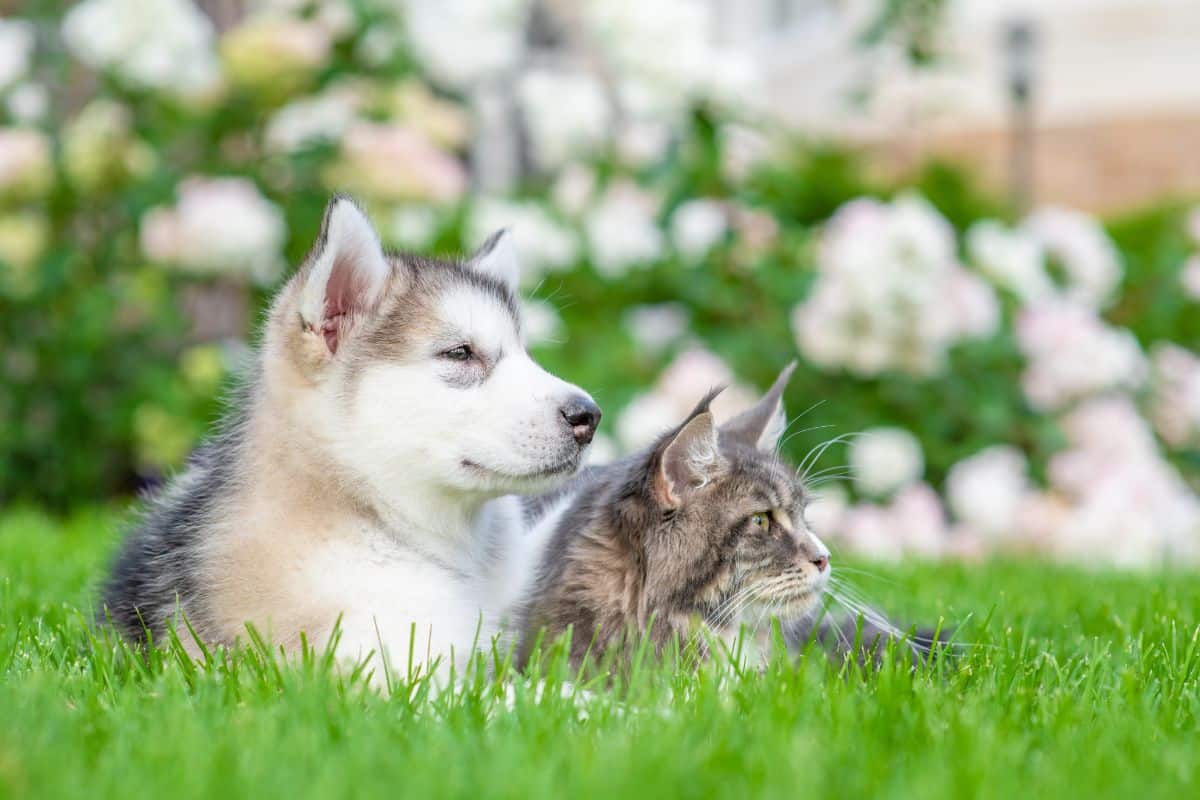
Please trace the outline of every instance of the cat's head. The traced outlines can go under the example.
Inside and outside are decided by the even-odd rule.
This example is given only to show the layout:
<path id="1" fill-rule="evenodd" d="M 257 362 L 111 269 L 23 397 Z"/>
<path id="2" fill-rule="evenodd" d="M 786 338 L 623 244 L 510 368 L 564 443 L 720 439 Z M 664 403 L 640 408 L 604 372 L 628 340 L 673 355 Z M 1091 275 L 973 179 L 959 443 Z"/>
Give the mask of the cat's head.
<path id="1" fill-rule="evenodd" d="M 699 616 L 718 631 L 737 625 L 744 610 L 757 608 L 790 619 L 814 610 L 830 578 L 829 551 L 805 523 L 806 492 L 795 470 L 776 456 L 776 446 L 786 426 L 782 400 L 783 391 L 795 365 L 791 364 L 756 406 L 718 427 L 708 406 L 717 391 L 706 397 L 680 426 L 662 437 L 650 451 L 636 492 L 626 493 L 626 512 L 642 516 L 640 550 L 645 578 L 644 613 Z"/>

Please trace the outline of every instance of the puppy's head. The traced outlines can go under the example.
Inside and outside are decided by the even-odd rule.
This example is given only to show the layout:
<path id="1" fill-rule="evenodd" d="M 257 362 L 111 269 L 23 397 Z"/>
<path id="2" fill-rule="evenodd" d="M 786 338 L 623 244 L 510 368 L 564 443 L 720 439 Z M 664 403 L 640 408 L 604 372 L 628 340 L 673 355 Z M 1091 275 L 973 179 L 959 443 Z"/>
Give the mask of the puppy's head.
<path id="1" fill-rule="evenodd" d="M 319 238 L 301 268 L 275 300 L 268 328 L 265 367 L 268 394 L 303 442 L 339 471 L 343 480 L 361 481 L 378 492 L 413 483 L 485 495 L 542 490 L 575 471 L 599 421 L 600 412 L 586 392 L 542 370 L 527 354 L 515 289 L 518 267 L 510 236 L 501 230 L 474 255 L 464 261 L 443 261 L 385 253 L 365 213 L 350 200 L 339 196 L 328 205 Z"/>

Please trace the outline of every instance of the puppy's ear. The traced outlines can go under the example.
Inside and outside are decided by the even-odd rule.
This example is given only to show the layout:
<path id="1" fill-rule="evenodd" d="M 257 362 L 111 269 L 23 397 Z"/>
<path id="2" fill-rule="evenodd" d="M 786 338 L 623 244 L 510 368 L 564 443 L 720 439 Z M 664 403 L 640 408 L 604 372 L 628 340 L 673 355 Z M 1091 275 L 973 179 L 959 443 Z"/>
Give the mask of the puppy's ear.
<path id="1" fill-rule="evenodd" d="M 765 451 L 773 451 L 787 425 L 786 415 L 783 403 L 784 391 L 796 367 L 796 362 L 792 361 L 779 375 L 770 389 L 755 405 L 721 426 L 721 434 L 728 439 Z"/>
<path id="2" fill-rule="evenodd" d="M 309 256 L 300 299 L 299 312 L 306 329 L 321 335 L 330 353 L 334 355 L 359 320 L 375 310 L 384 293 L 391 270 L 377 235 L 365 213 L 349 198 L 337 195 L 330 201 L 325 213 L 321 234 Z"/>
<path id="3" fill-rule="evenodd" d="M 507 287 L 510 292 L 516 294 L 520 272 L 520 266 L 512 236 L 508 229 L 501 229 L 491 235 L 468 261 L 470 267 L 495 279 Z"/>
<path id="4" fill-rule="evenodd" d="M 724 465 L 719 446 L 719 436 L 709 404 L 720 390 L 716 390 L 704 399 L 680 427 L 660 443 L 656 467 L 653 476 L 653 492 L 656 500 L 662 507 L 670 509 L 678 508 L 689 493 L 705 484 L 721 471 Z"/>

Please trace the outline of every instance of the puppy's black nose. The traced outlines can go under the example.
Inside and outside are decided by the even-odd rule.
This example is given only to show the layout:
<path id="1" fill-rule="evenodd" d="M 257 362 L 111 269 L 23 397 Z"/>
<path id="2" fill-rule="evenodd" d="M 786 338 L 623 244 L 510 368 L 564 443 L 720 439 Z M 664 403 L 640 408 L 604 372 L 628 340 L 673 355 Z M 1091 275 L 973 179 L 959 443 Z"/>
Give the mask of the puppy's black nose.
<path id="1" fill-rule="evenodd" d="M 582 446 L 591 442 L 601 417 L 601 409 L 587 397 L 577 396 L 568 400 L 560 410 L 563 417 L 570 428 L 577 443 Z"/>

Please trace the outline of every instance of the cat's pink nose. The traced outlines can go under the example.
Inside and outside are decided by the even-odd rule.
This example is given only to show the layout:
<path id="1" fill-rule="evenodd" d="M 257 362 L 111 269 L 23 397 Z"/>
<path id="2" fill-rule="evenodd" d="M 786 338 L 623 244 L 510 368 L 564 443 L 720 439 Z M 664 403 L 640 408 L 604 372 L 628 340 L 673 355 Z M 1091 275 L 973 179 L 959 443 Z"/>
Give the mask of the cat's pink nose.
<path id="1" fill-rule="evenodd" d="M 811 559 L 811 563 L 816 567 L 819 573 L 823 572 L 828 568 L 829 562 L 829 556 L 823 555 L 818 557 Z"/>

